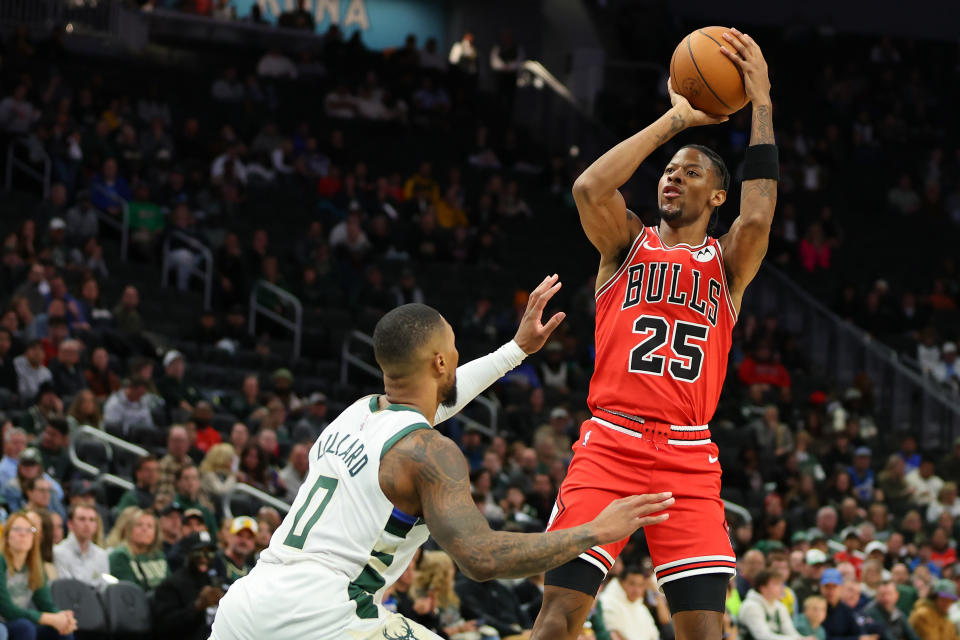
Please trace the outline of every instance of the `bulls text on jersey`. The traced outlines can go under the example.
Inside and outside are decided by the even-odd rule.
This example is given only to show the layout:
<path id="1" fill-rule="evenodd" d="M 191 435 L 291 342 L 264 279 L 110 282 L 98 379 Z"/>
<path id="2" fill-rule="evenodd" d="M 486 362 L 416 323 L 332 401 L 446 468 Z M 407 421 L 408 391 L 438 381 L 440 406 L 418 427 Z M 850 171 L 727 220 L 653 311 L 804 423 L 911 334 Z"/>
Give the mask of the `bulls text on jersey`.
<path id="1" fill-rule="evenodd" d="M 716 327 L 721 301 L 722 283 L 712 277 L 703 282 L 703 274 L 697 269 L 692 267 L 692 285 L 688 291 L 681 284 L 681 276 L 685 266 L 675 262 L 654 261 L 647 263 L 640 263 L 630 266 L 627 273 L 627 285 L 621 311 L 642 304 L 664 303 L 686 307 L 696 312 L 705 318 L 711 326 Z"/>

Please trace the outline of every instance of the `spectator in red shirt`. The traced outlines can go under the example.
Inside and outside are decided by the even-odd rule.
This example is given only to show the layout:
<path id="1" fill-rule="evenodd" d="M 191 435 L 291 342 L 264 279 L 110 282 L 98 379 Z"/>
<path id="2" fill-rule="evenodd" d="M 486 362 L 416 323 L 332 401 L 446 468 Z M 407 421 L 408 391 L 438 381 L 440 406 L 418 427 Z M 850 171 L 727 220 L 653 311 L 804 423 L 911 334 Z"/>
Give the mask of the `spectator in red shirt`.
<path id="1" fill-rule="evenodd" d="M 857 579 L 859 579 L 864 560 L 864 555 L 861 549 L 862 542 L 858 534 L 853 531 L 851 531 L 846 534 L 844 541 L 845 550 L 835 554 L 834 558 L 837 564 L 847 562 L 851 564 L 856 571 Z"/>
<path id="2" fill-rule="evenodd" d="M 209 402 L 203 401 L 198 402 L 191 419 L 195 426 L 196 436 L 196 447 L 205 453 L 213 446 L 223 441 L 219 432 L 212 427 L 213 409 Z"/>
<path id="3" fill-rule="evenodd" d="M 939 527 L 933 531 L 930 539 L 931 549 L 930 561 L 941 568 L 951 565 L 957 561 L 957 554 L 955 549 L 950 546 L 948 533 L 941 527 Z"/>
<path id="4" fill-rule="evenodd" d="M 774 361 L 773 355 L 768 344 L 760 343 L 755 349 L 752 355 L 745 358 L 739 367 L 738 374 L 741 380 L 745 385 L 762 384 L 789 390 L 791 386 L 791 377 L 783 365 Z"/>

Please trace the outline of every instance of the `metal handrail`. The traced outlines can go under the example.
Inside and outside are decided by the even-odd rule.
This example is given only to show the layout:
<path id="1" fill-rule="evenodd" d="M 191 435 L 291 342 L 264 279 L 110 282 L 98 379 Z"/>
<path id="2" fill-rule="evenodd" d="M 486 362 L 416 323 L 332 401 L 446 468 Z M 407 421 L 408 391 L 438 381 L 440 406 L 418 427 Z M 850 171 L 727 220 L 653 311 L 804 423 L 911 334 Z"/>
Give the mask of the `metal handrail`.
<path id="1" fill-rule="evenodd" d="M 224 495 L 222 499 L 222 509 L 225 518 L 230 519 L 234 518 L 230 505 L 230 499 L 237 493 L 243 493 L 255 498 L 261 502 L 269 505 L 284 513 L 289 512 L 291 505 L 269 494 L 244 483 L 237 483 L 232 490 Z"/>
<path id="2" fill-rule="evenodd" d="M 350 348 L 354 341 L 358 341 L 368 345 L 372 350 L 373 346 L 373 342 L 371 337 L 357 330 L 353 330 L 345 336 L 341 351 L 341 363 L 340 382 L 346 384 L 348 380 L 348 370 L 351 365 L 370 375 L 379 379 L 383 378 L 380 370 L 352 353 Z"/>
<path id="3" fill-rule="evenodd" d="M 120 232 L 121 248 L 121 261 L 127 262 L 128 255 L 130 217 L 129 204 L 122 198 L 98 185 L 93 185 L 93 189 L 106 197 L 119 206 L 121 210 L 121 220 L 119 221 L 107 212 L 94 207 L 101 221 Z"/>
<path id="4" fill-rule="evenodd" d="M 119 487 L 125 490 L 132 490 L 135 485 L 131 481 L 101 469 L 80 459 L 76 451 L 77 436 L 89 436 L 104 443 L 107 451 L 108 460 L 113 460 L 113 446 L 141 456 L 147 455 L 147 451 L 138 446 L 106 433 L 92 426 L 84 425 L 79 428 L 70 439 L 68 450 L 68 456 L 73 466 L 82 472 L 91 475 L 97 480 Z"/>
<path id="5" fill-rule="evenodd" d="M 734 513 L 743 519 L 747 524 L 751 524 L 753 519 L 751 513 L 745 508 L 735 503 L 725 500 L 723 500 L 725 509 Z"/>
<path id="6" fill-rule="evenodd" d="M 291 293 L 261 278 L 252 287 L 250 297 L 248 330 L 250 335 L 255 335 L 256 315 L 261 314 L 293 332 L 294 337 L 292 358 L 300 357 L 302 331 L 303 306 L 299 299 Z M 261 288 L 271 292 L 292 305 L 294 312 L 294 320 L 287 319 L 273 310 L 263 306 L 257 302 L 257 293 Z"/>
<path id="7" fill-rule="evenodd" d="M 15 157 L 16 146 L 21 146 L 29 151 L 34 150 L 23 138 L 16 138 L 7 146 L 5 184 L 5 190 L 10 191 L 12 187 L 13 173 L 14 169 L 18 169 L 23 173 L 41 184 L 44 199 L 49 196 L 52 166 L 49 154 L 41 146 L 43 171 L 38 171 L 30 164 Z"/>
<path id="8" fill-rule="evenodd" d="M 204 282 L 204 290 L 203 309 L 210 309 L 212 300 L 212 287 L 214 268 L 214 260 L 212 251 L 202 243 L 179 230 L 173 229 L 166 236 L 162 249 L 161 284 L 164 288 L 168 287 L 170 266 L 169 259 L 171 239 L 176 238 L 189 246 L 203 257 L 205 266 L 202 270 L 197 266 L 191 267 L 191 275 L 196 275 L 202 278 Z"/>

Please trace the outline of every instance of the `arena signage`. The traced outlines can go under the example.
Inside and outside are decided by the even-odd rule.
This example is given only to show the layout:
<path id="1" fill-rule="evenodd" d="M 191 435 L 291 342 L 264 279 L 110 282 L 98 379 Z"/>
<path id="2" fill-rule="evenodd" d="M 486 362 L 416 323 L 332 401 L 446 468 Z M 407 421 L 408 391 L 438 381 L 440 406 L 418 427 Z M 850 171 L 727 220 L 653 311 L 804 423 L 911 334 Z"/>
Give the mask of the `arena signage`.
<path id="1" fill-rule="evenodd" d="M 317 32 L 325 33 L 331 24 L 337 24 L 348 39 L 357 30 L 361 31 L 364 43 L 369 47 L 379 49 L 402 46 L 405 36 L 410 33 L 416 34 L 421 45 L 429 37 L 437 38 L 441 48 L 445 48 L 445 9 L 443 0 L 306 0 L 306 9 L 313 15 Z M 253 6 L 258 4 L 265 19 L 273 23 L 281 13 L 293 9 L 296 5 L 296 0 L 233 0 L 240 18 L 248 16 Z"/>

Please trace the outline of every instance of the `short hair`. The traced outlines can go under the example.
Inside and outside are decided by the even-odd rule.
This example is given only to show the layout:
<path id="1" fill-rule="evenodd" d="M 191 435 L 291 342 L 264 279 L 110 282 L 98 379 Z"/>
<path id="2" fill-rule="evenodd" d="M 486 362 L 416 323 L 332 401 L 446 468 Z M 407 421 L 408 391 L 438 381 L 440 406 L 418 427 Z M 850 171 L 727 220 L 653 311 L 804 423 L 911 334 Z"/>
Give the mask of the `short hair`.
<path id="1" fill-rule="evenodd" d="M 128 383 L 128 387 L 136 388 L 137 387 L 143 387 L 145 388 L 149 386 L 146 378 L 138 374 L 130 376 Z"/>
<path id="2" fill-rule="evenodd" d="M 82 509 L 86 509 L 93 512 L 99 523 L 100 517 L 96 507 L 95 506 L 83 503 L 75 503 L 70 505 L 67 512 L 67 516 L 68 521 L 73 520 L 77 512 Z"/>
<path id="3" fill-rule="evenodd" d="M 25 351 L 38 347 L 42 348 L 44 347 L 42 339 L 34 339 L 27 342 L 25 347 Z"/>
<path id="4" fill-rule="evenodd" d="M 376 324 L 373 335 L 375 357 L 382 370 L 393 369 L 402 375 L 408 373 L 407 369 L 411 365 L 416 354 L 444 325 L 444 319 L 438 311 L 424 304 L 414 303 L 403 305 L 392 310 L 383 316 Z"/>
<path id="5" fill-rule="evenodd" d="M 68 326 L 66 318 L 62 316 L 54 316 L 49 318 L 48 323 L 48 327 L 61 326 Z"/>
<path id="6" fill-rule="evenodd" d="M 184 472 L 189 469 L 197 469 L 196 465 L 191 463 L 187 463 L 175 471 L 174 476 L 175 482 L 179 482 Z"/>
<path id="7" fill-rule="evenodd" d="M 641 575 L 645 577 L 649 576 L 649 572 L 645 572 L 643 565 L 639 563 L 633 562 L 634 563 L 627 564 L 624 570 L 622 575 L 625 580 L 628 575 Z"/>
<path id="8" fill-rule="evenodd" d="M 812 604 L 821 603 L 825 605 L 827 604 L 826 600 L 823 596 L 819 595 L 810 595 L 803 600 L 803 606 L 804 610 Z"/>
<path id="9" fill-rule="evenodd" d="M 720 181 L 720 187 L 724 190 L 728 190 L 730 183 L 730 173 L 723 159 L 717 152 L 710 148 L 699 144 L 689 144 L 681 147 L 681 150 L 687 148 L 695 149 L 709 158 Z"/>
<path id="10" fill-rule="evenodd" d="M 47 425 L 55 430 L 59 433 L 64 436 L 68 435 L 69 431 L 69 424 L 65 418 L 59 416 L 55 416 L 48 419 Z"/>
<path id="11" fill-rule="evenodd" d="M 762 570 L 756 574 L 754 578 L 754 588 L 758 590 L 768 584 L 772 580 L 779 580 L 783 581 L 783 577 L 779 572 L 771 570 Z"/>
<path id="12" fill-rule="evenodd" d="M 135 463 L 133 470 L 134 474 L 138 473 L 145 463 L 158 461 L 157 459 L 153 454 L 148 454 L 138 458 Z"/>

